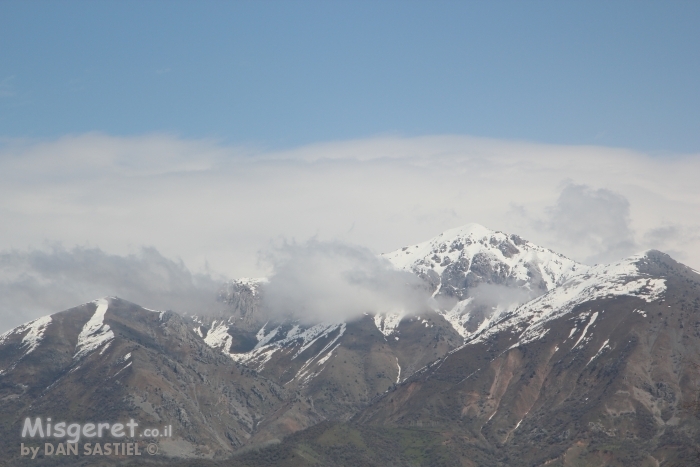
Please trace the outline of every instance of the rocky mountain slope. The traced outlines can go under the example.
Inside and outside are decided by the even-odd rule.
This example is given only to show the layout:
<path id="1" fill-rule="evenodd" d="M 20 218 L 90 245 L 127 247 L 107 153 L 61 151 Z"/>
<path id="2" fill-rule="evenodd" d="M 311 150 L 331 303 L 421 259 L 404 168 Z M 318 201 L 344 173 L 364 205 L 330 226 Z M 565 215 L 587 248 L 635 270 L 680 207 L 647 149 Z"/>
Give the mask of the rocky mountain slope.
<path id="1" fill-rule="evenodd" d="M 627 466 L 693 465 L 700 451 L 700 277 L 699 273 L 654 250 L 608 265 L 585 266 L 514 236 L 472 224 L 383 256 L 397 267 L 423 277 L 435 301 L 416 315 L 375 315 L 368 313 L 353 321 L 304 325 L 294 320 L 272 320 L 264 310 L 265 280 L 239 280 L 226 285 L 219 297 L 228 310 L 216 316 L 183 317 L 169 312 L 155 312 L 115 298 L 103 299 L 22 325 L 0 337 L 0 425 L 9 453 L 14 449 L 25 415 L 77 420 L 138 418 L 142 426 L 173 424 L 174 438 L 158 440 L 164 455 L 192 458 L 183 465 L 301 465 Z M 261 450 L 246 451 L 249 447 L 282 442 Z M 233 461 L 214 461 L 238 451 Z"/>
<path id="2" fill-rule="evenodd" d="M 444 357 L 418 371 L 374 401 L 347 423 L 325 422 L 290 436 L 278 445 L 234 457 L 233 462 L 240 466 L 312 466 L 319 465 L 508 467 L 512 466 L 587 467 L 592 466 L 690 467 L 700 460 L 700 274 L 662 253 L 650 251 L 613 264 L 597 266 L 569 278 L 557 288 L 511 311 L 495 316 L 493 324 Z"/>
<path id="3" fill-rule="evenodd" d="M 307 421 L 298 420 L 302 429 L 324 419 L 347 419 L 373 399 L 414 372 L 462 344 L 465 338 L 488 326 L 493 315 L 513 308 L 527 299 L 541 295 L 586 267 L 560 255 L 515 236 L 489 230 L 476 223 L 442 233 L 426 242 L 382 255 L 397 268 L 411 271 L 424 279 L 435 301 L 416 317 L 401 313 L 369 315 L 352 322 L 324 323 L 304 326 L 295 321 L 276 322 L 266 316 L 261 307 L 266 279 L 232 281 L 220 294 L 220 300 L 230 305 L 230 314 L 217 317 L 194 317 L 195 329 L 208 344 L 291 390 L 299 391 L 314 408 L 316 415 Z"/>
<path id="4" fill-rule="evenodd" d="M 234 458 L 237 466 L 365 465 L 370 466 L 554 466 L 657 466 L 682 467 L 697 465 L 700 455 L 700 274 L 662 253 L 650 251 L 613 264 L 597 266 L 569 278 L 556 288 L 516 309 L 495 315 L 490 326 L 472 336 L 466 343 L 417 372 L 382 395 L 346 423 L 322 423 L 285 439 L 281 444 Z"/>
<path id="5" fill-rule="evenodd" d="M 123 422 L 133 418 L 143 427 L 172 426 L 173 437 L 159 439 L 160 452 L 166 455 L 185 457 L 217 457 L 226 456 L 243 445 L 268 422 L 267 417 L 288 403 L 290 397 L 282 387 L 212 349 L 191 330 L 188 321 L 171 312 L 155 312 L 116 298 L 105 298 L 33 321 L 0 336 L 0 426 L 7 453 L 19 454 L 18 446 L 25 417 L 82 422 Z"/>
<path id="6" fill-rule="evenodd" d="M 489 326 L 493 314 L 505 311 L 551 290 L 575 275 L 585 271 L 588 267 L 545 248 L 536 245 L 516 235 L 493 231 L 477 224 L 470 224 L 446 231 L 434 238 L 425 242 L 405 247 L 384 255 L 395 267 L 412 272 L 425 280 L 437 301 L 436 311 L 448 320 L 463 337 L 468 338 Z"/>
<path id="7" fill-rule="evenodd" d="M 700 275 L 663 254 L 653 250 L 612 265 L 598 266 L 572 278 L 548 293 L 496 318 L 494 324 L 445 357 L 418 372 L 359 415 L 356 422 L 384 427 L 422 427 L 448 434 L 465 465 L 671 465 L 693 457 L 699 447 L 700 423 L 695 409 L 700 391 Z"/>
<path id="8" fill-rule="evenodd" d="M 194 318 L 195 329 L 212 348 L 283 386 L 288 390 L 300 394 L 304 402 L 313 408 L 303 417 L 297 417 L 292 431 L 308 427 L 326 419 L 348 419 L 372 400 L 416 370 L 462 344 L 463 340 L 446 320 L 428 308 L 421 316 L 405 317 L 388 331 L 377 327 L 377 318 L 368 314 L 359 319 L 348 322 L 326 323 L 305 326 L 295 321 L 267 321 L 259 323 L 259 329 L 245 330 L 238 326 L 242 316 L 210 318 Z M 248 290 L 239 288 L 238 293 L 253 294 Z"/>

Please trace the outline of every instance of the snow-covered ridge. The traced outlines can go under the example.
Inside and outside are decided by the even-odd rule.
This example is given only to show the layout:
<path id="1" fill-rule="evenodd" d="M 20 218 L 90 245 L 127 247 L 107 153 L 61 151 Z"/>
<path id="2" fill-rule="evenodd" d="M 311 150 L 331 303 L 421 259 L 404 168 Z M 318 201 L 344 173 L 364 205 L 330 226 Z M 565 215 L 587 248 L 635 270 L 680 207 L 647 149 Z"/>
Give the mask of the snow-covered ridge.
<path id="1" fill-rule="evenodd" d="M 35 350 L 43 339 L 45 331 L 52 320 L 51 315 L 42 317 L 21 325 L 0 335 L 0 346 L 11 336 L 25 333 L 19 347 L 25 349 L 24 357 Z"/>
<path id="2" fill-rule="evenodd" d="M 402 248 L 392 252 L 383 254 L 396 268 L 409 271 L 424 272 L 430 269 L 440 276 L 449 265 L 461 260 L 467 261 L 471 268 L 475 255 L 482 254 L 489 258 L 494 266 L 498 264 L 508 266 L 507 275 L 516 280 L 526 283 L 529 278 L 528 264 L 537 265 L 548 291 L 560 284 L 573 275 L 584 270 L 588 267 L 550 250 L 536 245 L 517 236 L 490 230 L 478 224 L 472 223 L 464 226 L 448 230 L 428 241 Z"/>
<path id="3" fill-rule="evenodd" d="M 587 267 L 552 251 L 533 244 L 517 236 L 490 230 L 478 224 L 473 223 L 446 231 L 428 241 L 381 255 L 398 269 L 431 276 L 431 287 L 435 287 L 433 297 L 449 286 L 443 286 L 443 281 L 447 284 L 458 276 L 463 278 L 475 270 L 488 277 L 489 273 L 499 277 L 493 280 L 532 291 L 533 296 L 551 289 Z M 234 295 L 250 293 L 253 297 L 260 296 L 261 286 L 268 282 L 268 278 L 241 278 L 230 282 L 225 294 Z M 466 301 L 449 310 L 437 309 L 465 339 L 475 333 L 466 331 L 465 323 L 470 317 L 464 307 L 470 303 Z M 394 334 L 404 316 L 400 313 L 377 314 L 373 319 L 378 330 L 386 336 Z M 210 330 L 207 341 L 215 348 L 225 347 L 227 339 L 222 323 L 217 323 L 218 328 Z M 466 288 L 457 285 L 458 299 L 463 300 Z M 491 322 L 485 321 L 476 331 L 481 330 Z M 521 301 L 507 306 L 516 306 Z M 461 267 L 454 269 L 457 262 Z M 255 350 L 264 346 L 260 343 Z M 490 282 L 490 276 L 483 281 Z M 202 334 L 196 327 L 194 331 Z M 449 273 L 441 277 L 449 269 Z"/>
<path id="4" fill-rule="evenodd" d="M 552 290 L 570 278 L 588 270 L 588 266 L 576 262 L 551 250 L 536 245 L 518 236 L 488 229 L 478 224 L 471 224 L 448 230 L 430 240 L 382 255 L 398 269 L 414 272 L 425 279 L 433 289 L 433 297 L 445 296 L 451 299 L 457 298 L 459 302 L 446 309 L 436 306 L 433 310 L 443 316 L 463 338 L 468 339 L 478 334 L 493 324 L 495 316 L 513 310 L 526 299 L 532 298 Z M 480 284 L 489 284 L 522 291 L 509 299 L 505 296 L 485 310 L 483 302 L 473 300 Z"/>
<path id="5" fill-rule="evenodd" d="M 49 315 L 34 320 L 19 326 L 0 335 L 0 347 L 12 336 L 24 334 L 20 343 L 20 349 L 24 351 L 21 356 L 14 361 L 9 367 L 5 368 L 0 371 L 0 375 L 12 370 L 23 358 L 30 354 L 39 346 L 43 339 L 46 331 L 52 320 L 51 316 Z"/>
<path id="6" fill-rule="evenodd" d="M 265 333 L 265 326 L 256 334 L 259 342 L 253 350 L 243 353 L 230 353 L 231 358 L 238 362 L 245 363 L 261 370 L 277 351 L 293 348 L 295 352 L 291 359 L 296 358 L 320 339 L 327 338 L 334 332 L 338 332 L 334 339 L 328 344 L 316 355 L 311 358 L 307 363 L 315 359 L 325 352 L 345 333 L 346 323 L 321 323 L 303 330 L 297 325 L 293 326 L 281 339 L 270 342 L 280 331 L 279 326 Z"/>
<path id="7" fill-rule="evenodd" d="M 539 339 L 546 334 L 545 324 L 570 312 L 578 305 L 589 301 L 620 296 L 633 296 L 651 302 L 660 299 L 666 290 L 665 279 L 653 278 L 639 270 L 638 263 L 648 258 L 646 251 L 612 264 L 597 265 L 569 279 L 563 284 L 547 293 L 519 307 L 512 312 L 506 312 L 491 321 L 500 323 L 489 328 L 470 343 L 480 342 L 492 335 L 506 329 L 515 327 L 523 331 L 517 344 L 521 345 Z M 596 313 L 590 318 L 589 327 L 595 321 Z"/>
<path id="8" fill-rule="evenodd" d="M 455 277 L 451 272 L 444 277 L 440 277 L 452 265 L 459 262 L 466 270 L 459 269 L 456 274 L 465 277 L 474 270 L 492 271 L 509 284 L 531 291 L 536 295 L 552 289 L 574 275 L 588 268 L 552 251 L 538 246 L 517 236 L 490 230 L 478 224 L 473 223 L 446 231 L 427 241 L 381 255 L 399 269 L 420 274 L 430 273 L 434 278 L 439 276 L 439 284 L 434 284 L 434 296 L 440 293 L 444 281 L 449 282 L 448 276 Z M 449 310 L 434 309 L 443 315 L 464 338 L 468 338 L 492 324 L 488 318 L 473 332 L 466 331 L 465 324 L 470 317 L 466 306 L 470 303 L 468 298 Z M 404 316 L 400 313 L 376 314 L 373 320 L 378 330 L 386 336 L 394 334 Z M 241 278 L 230 282 L 235 294 L 236 287 L 241 287 L 255 296 L 259 294 L 261 286 L 269 280 L 265 278 Z M 226 346 L 227 339 L 223 323 L 217 323 L 217 329 L 212 328 L 208 334 L 207 342 L 214 347 L 219 348 Z M 273 333 L 267 340 L 280 337 Z M 254 350 L 258 350 L 265 345 L 259 344 Z M 519 303 L 507 305 L 512 308 Z M 266 330 L 267 335 L 275 330 Z"/>
<path id="9" fill-rule="evenodd" d="M 85 324 L 78 337 L 78 341 L 76 345 L 76 351 L 74 356 L 74 360 L 79 360 L 106 344 L 107 346 L 115 337 L 108 324 L 104 324 L 105 314 L 109 306 L 109 298 L 103 298 L 94 301 L 97 306 L 93 316 Z"/>

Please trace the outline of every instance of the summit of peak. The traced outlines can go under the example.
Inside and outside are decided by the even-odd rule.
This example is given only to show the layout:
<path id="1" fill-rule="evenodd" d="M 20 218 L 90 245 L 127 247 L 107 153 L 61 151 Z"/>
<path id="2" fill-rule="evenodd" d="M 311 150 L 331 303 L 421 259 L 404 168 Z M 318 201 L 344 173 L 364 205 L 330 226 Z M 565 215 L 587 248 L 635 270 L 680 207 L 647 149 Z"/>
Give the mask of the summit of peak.
<path id="1" fill-rule="evenodd" d="M 469 236 L 481 236 L 493 234 L 498 232 L 477 223 L 470 223 L 449 229 L 438 235 L 438 237 L 446 237 Z"/>
<path id="2" fill-rule="evenodd" d="M 586 271 L 588 267 L 553 251 L 534 244 L 516 235 L 491 230 L 479 224 L 467 224 L 447 231 L 427 241 L 400 249 L 383 255 L 395 268 L 413 272 L 424 280 L 440 308 L 438 312 L 442 314 L 463 337 L 467 338 L 488 324 L 487 313 L 479 311 L 485 298 L 473 299 L 478 296 L 501 295 L 507 288 L 519 297 L 515 302 L 506 300 L 502 304 L 500 299 L 488 299 L 497 303 L 490 303 L 489 307 L 510 309 L 522 300 L 543 294 L 557 287 L 573 276 Z"/>
<path id="3" fill-rule="evenodd" d="M 565 269 L 582 269 L 586 267 L 553 251 L 534 244 L 516 235 L 492 230 L 476 223 L 470 223 L 462 226 L 450 229 L 426 241 L 412 245 L 381 255 L 390 261 L 397 268 L 406 270 L 423 271 L 430 268 L 440 275 L 450 265 L 461 259 L 466 259 L 471 263 L 476 255 L 486 255 L 507 266 L 509 270 L 517 269 L 519 264 L 528 263 L 555 263 L 566 264 Z"/>
<path id="4" fill-rule="evenodd" d="M 527 242 L 516 235 L 511 235 L 501 231 L 490 229 L 478 223 L 470 223 L 456 227 L 446 230 L 426 242 L 429 243 L 441 243 L 453 241 L 461 239 L 469 239 L 473 241 L 487 241 L 493 244 L 499 244 L 510 239 L 516 239 L 515 242 Z"/>

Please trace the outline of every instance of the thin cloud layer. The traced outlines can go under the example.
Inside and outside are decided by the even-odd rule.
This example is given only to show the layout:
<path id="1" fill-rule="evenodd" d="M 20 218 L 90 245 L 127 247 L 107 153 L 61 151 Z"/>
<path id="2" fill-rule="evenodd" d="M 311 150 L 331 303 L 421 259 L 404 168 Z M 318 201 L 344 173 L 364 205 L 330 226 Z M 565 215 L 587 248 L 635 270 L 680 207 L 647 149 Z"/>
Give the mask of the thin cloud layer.
<path id="1" fill-rule="evenodd" d="M 365 246 L 376 254 L 425 240 L 449 228 L 473 222 L 522 236 L 580 261 L 602 261 L 625 255 L 632 249 L 660 248 L 697 269 L 700 265 L 700 188 L 696 179 L 700 166 L 699 155 L 654 156 L 616 148 L 559 146 L 452 136 L 437 136 L 414 138 L 388 137 L 311 145 L 286 151 L 233 147 L 210 140 L 188 140 L 166 135 L 128 137 L 88 134 L 41 142 L 7 141 L 0 148 L 0 251 L 10 249 L 27 250 L 58 241 L 67 246 L 96 246 L 110 254 L 125 256 L 145 245 L 154 245 L 166 258 L 180 257 L 192 271 L 205 271 L 205 265 L 230 277 L 270 275 L 269 264 L 258 262 L 257 253 L 275 238 L 337 240 Z"/>
<path id="2" fill-rule="evenodd" d="M 306 323 L 329 322 L 339 322 L 359 317 L 364 313 L 416 313 L 425 309 L 430 296 L 424 283 L 416 276 L 408 272 L 395 270 L 388 261 L 377 256 L 366 248 L 337 241 L 327 242 L 312 239 L 304 243 L 286 242 L 272 247 L 264 253 L 264 260 L 271 264 L 273 272 L 264 288 L 263 305 L 266 311 L 279 318 L 292 317 Z"/>

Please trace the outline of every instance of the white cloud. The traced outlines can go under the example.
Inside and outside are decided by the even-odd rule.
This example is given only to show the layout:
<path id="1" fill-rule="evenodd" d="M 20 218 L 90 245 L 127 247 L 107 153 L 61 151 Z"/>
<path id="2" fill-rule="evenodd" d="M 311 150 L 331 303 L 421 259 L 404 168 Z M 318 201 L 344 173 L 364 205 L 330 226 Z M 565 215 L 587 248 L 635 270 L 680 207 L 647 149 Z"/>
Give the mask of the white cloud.
<path id="1" fill-rule="evenodd" d="M 207 262 L 212 269 L 232 277 L 270 274 L 268 265 L 258 262 L 258 252 L 275 238 L 338 240 L 366 246 L 375 252 L 384 252 L 432 237 L 445 229 L 471 222 L 518 234 L 579 260 L 626 253 L 629 248 L 611 249 L 610 240 L 621 231 L 623 240 L 639 248 L 660 247 L 695 268 L 700 268 L 700 241 L 695 233 L 700 226 L 700 189 L 696 180 L 700 167 L 699 156 L 652 156 L 622 149 L 546 145 L 452 136 L 412 138 L 391 137 L 311 145 L 287 151 L 268 151 L 257 148 L 230 147 L 212 140 L 186 140 L 167 135 L 120 138 L 95 133 L 36 143 L 11 141 L 0 147 L 0 250 L 36 248 L 57 240 L 68 246 L 96 246 L 111 254 L 125 255 L 139 251 L 143 245 L 156 247 L 166 258 L 181 257 L 192 270 L 201 270 Z M 582 210 L 591 220 L 599 216 L 612 226 L 597 225 L 595 234 L 586 235 L 564 209 L 573 189 Z M 683 235 L 660 235 L 655 229 L 671 226 Z M 572 235 L 584 235 L 584 242 L 571 242 Z M 615 215 L 629 218 L 615 225 Z M 556 220 L 567 223 L 552 227 Z"/>
<path id="2" fill-rule="evenodd" d="M 171 309 L 175 311 L 200 314 L 215 311 L 224 306 L 216 303 L 217 293 L 225 279 L 207 274 L 192 274 L 183 263 L 165 258 L 154 249 L 150 248 L 143 249 L 137 254 L 122 256 L 108 254 L 97 248 L 75 248 L 68 250 L 58 246 L 41 250 L 21 251 L 7 251 L 0 254 L 0 332 L 37 317 L 70 308 L 103 296 L 118 296 L 146 307 L 160 310 Z"/>
<path id="3" fill-rule="evenodd" d="M 609 262 L 633 254 L 640 248 L 634 240 L 634 234 L 630 227 L 630 203 L 624 196 L 606 189 L 594 190 L 587 186 L 568 183 L 562 190 L 555 205 L 546 210 L 545 226 L 562 242 L 567 243 L 569 247 L 575 246 L 580 251 L 579 255 L 587 249 L 589 255 L 583 260 L 588 263 Z"/>
<path id="4" fill-rule="evenodd" d="M 409 272 L 395 270 L 389 261 L 379 257 L 366 248 L 337 241 L 320 241 L 312 239 L 304 243 L 284 242 L 273 246 L 265 251 L 265 261 L 271 264 L 273 272 L 264 288 L 263 301 L 266 310 L 280 317 L 291 316 L 310 323 L 342 321 L 358 317 L 367 312 L 372 313 L 419 312 L 427 308 L 430 294 L 422 281 Z"/>

